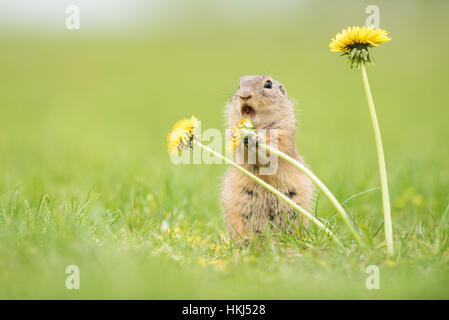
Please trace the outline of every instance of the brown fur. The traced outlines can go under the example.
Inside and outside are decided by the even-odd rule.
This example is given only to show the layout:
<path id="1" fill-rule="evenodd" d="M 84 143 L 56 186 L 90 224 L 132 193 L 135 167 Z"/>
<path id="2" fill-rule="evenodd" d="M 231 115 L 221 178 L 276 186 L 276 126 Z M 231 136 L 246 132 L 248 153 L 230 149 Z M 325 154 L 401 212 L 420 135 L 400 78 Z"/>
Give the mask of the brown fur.
<path id="1" fill-rule="evenodd" d="M 305 223 L 303 218 L 298 212 L 276 196 L 235 168 L 231 167 L 225 176 L 222 194 L 222 199 L 225 211 L 227 228 L 235 240 L 247 239 L 254 233 L 259 234 L 263 232 L 267 226 L 267 222 L 284 231 L 293 232 L 291 225 L 286 219 L 297 225 Z M 284 152 L 304 164 L 304 161 L 297 151 L 295 143 L 296 121 L 293 106 L 283 85 L 266 75 L 260 76 L 245 76 L 240 79 L 240 86 L 226 107 L 228 126 L 234 126 L 242 117 L 242 108 L 245 104 L 251 106 L 255 112 L 253 123 L 257 129 L 278 129 L 278 149 Z M 298 169 L 279 157 L 276 173 L 271 175 L 259 175 L 258 164 L 243 164 L 242 166 L 288 196 L 306 210 L 310 210 L 313 196 L 313 187 L 309 178 Z M 263 88 L 268 79 L 272 84 L 272 88 Z M 267 133 L 267 144 L 269 144 L 269 133 Z"/>

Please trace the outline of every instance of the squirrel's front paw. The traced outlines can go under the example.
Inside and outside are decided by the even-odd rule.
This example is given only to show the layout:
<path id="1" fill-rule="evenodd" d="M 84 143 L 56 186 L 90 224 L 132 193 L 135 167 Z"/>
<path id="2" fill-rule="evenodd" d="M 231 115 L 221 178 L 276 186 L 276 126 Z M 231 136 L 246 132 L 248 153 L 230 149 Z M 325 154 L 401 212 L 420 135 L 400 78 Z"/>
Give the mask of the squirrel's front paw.
<path id="1" fill-rule="evenodd" d="M 255 150 L 260 140 L 259 135 L 249 134 L 251 135 L 247 135 L 243 136 L 243 141 L 244 145 L 249 149 L 247 150 Z"/>

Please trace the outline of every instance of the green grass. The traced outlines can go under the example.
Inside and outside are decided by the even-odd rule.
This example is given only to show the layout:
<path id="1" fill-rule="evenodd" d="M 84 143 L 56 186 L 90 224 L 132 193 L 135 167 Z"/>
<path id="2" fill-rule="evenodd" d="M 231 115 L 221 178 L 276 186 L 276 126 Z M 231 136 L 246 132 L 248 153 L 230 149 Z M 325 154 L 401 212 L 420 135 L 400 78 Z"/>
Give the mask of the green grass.
<path id="1" fill-rule="evenodd" d="M 177 119 L 194 114 L 201 119 L 203 128 L 224 128 L 223 106 L 236 88 L 240 75 L 270 73 L 285 85 L 290 96 L 299 101 L 297 146 L 313 170 L 340 200 L 379 186 L 375 147 L 360 72 L 348 68 L 344 59 L 327 51 L 329 38 L 346 25 L 363 23 L 364 6 L 344 2 L 339 8 L 308 6 L 296 16 L 269 26 L 256 16 L 249 24 L 202 21 L 195 24 L 178 22 L 184 32 L 165 30 L 152 35 L 114 36 L 68 32 L 57 36 L 1 34 L 0 66 L 0 298 L 220 298 L 270 298 L 277 299 L 320 298 L 449 298 L 449 147 L 447 75 L 449 71 L 448 44 L 443 41 L 449 22 L 442 13 L 448 6 L 441 2 L 431 7 L 382 3 L 382 26 L 389 30 L 394 41 L 372 51 L 378 64 L 367 69 L 382 131 L 388 171 L 396 252 L 393 258 L 386 256 L 380 190 L 375 190 L 349 200 L 346 205 L 372 244 L 372 249 L 362 253 L 324 196 L 317 197 L 316 214 L 328 220 L 349 250 L 342 251 L 312 226 L 309 239 L 283 238 L 280 245 L 269 241 L 244 248 L 235 248 L 227 235 L 219 198 L 221 179 L 227 167 L 223 165 L 172 165 L 166 152 L 165 137 Z M 80 266 L 81 290 L 65 289 L 65 267 L 72 264 Z M 380 269 L 380 290 L 365 289 L 365 267 L 376 264 Z"/>

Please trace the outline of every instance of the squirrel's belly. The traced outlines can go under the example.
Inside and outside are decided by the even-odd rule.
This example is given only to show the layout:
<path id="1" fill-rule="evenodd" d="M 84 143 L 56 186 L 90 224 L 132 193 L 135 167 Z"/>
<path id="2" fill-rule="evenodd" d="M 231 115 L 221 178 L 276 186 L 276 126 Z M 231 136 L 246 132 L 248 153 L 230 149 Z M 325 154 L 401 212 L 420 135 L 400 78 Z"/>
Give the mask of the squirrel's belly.
<path id="1" fill-rule="evenodd" d="M 261 189 L 257 187 L 252 190 L 245 188 L 241 191 L 244 193 L 244 198 L 241 208 L 242 225 L 244 229 L 258 233 L 263 233 L 267 227 L 268 228 L 279 231 L 279 230 L 292 232 L 292 227 L 302 223 L 301 215 L 298 218 L 298 212 L 271 192 L 265 189 Z M 283 192 L 293 200 L 294 200 L 295 193 L 292 191 Z"/>
<path id="2" fill-rule="evenodd" d="M 226 176 L 223 193 L 223 200 L 226 216 L 227 226 L 229 230 L 234 237 L 245 237 L 249 234 L 254 233 L 263 233 L 267 230 L 278 232 L 299 232 L 301 226 L 305 222 L 303 216 L 290 206 L 271 192 L 249 178 L 233 171 Z M 304 208 L 309 209 L 312 196 L 308 179 L 301 181 L 301 179 L 296 179 L 293 184 L 292 181 L 278 180 L 275 178 L 270 180 L 270 184 Z"/>

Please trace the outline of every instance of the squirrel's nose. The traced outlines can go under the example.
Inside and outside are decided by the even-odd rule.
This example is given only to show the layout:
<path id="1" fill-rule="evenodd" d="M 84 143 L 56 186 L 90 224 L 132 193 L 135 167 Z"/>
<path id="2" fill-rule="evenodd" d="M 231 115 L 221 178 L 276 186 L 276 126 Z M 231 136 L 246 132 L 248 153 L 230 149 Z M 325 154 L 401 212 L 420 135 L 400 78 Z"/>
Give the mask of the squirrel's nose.
<path id="1" fill-rule="evenodd" d="M 239 95 L 240 99 L 245 100 L 246 100 L 250 99 L 252 95 L 248 92 L 240 92 Z"/>

